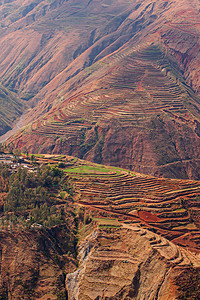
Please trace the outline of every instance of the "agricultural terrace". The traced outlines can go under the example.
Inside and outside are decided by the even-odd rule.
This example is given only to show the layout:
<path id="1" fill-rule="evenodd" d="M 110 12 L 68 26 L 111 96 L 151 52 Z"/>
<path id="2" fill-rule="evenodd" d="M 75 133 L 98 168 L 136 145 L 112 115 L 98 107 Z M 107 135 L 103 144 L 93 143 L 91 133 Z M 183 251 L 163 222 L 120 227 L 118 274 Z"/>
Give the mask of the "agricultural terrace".
<path id="1" fill-rule="evenodd" d="M 36 158 L 41 163 L 48 163 L 60 165 L 65 173 L 69 176 L 74 189 L 74 201 L 80 206 L 88 208 L 94 216 L 101 217 L 112 218 L 129 222 L 157 232 L 179 244 L 193 247 L 199 249 L 200 229 L 200 182 L 192 180 L 180 180 L 161 178 L 157 178 L 113 167 L 109 167 L 87 162 L 79 159 L 68 156 L 45 156 Z"/>
<path id="2" fill-rule="evenodd" d="M 29 196 L 28 191 L 24 194 L 21 209 L 33 210 L 29 215 L 33 220 L 37 221 L 37 214 L 41 209 L 41 214 L 50 213 L 52 204 L 54 204 L 53 219 L 48 218 L 40 220 L 45 224 L 52 224 L 58 222 L 63 222 L 62 214 L 70 204 L 86 211 L 90 218 L 92 217 L 101 226 L 118 226 L 120 222 L 139 226 L 144 229 L 147 228 L 180 245 L 196 249 L 199 249 L 200 231 L 200 182 L 192 180 L 179 180 L 162 178 L 158 178 L 128 171 L 123 169 L 91 163 L 71 156 L 61 155 L 49 155 L 42 154 L 38 155 L 30 155 L 24 158 L 25 163 L 29 163 L 34 165 L 37 175 L 33 181 L 32 170 L 20 173 L 15 171 L 15 177 L 23 182 L 24 185 L 29 185 Z M 10 213 L 15 209 L 17 215 L 20 209 L 17 204 L 12 202 L 12 193 L 17 192 L 14 185 L 12 189 L 8 193 L 5 209 Z M 2 197 L 6 198 L 6 182 L 5 184 L 5 190 L 2 190 Z M 41 189 L 36 188 L 37 182 L 41 182 Z M 34 204 L 30 199 L 33 193 Z M 36 202 L 37 209 L 33 209 Z M 23 181 L 23 175 L 27 180 Z M 29 203 L 25 200 L 29 198 Z M 39 199 L 43 199 L 41 204 Z"/>

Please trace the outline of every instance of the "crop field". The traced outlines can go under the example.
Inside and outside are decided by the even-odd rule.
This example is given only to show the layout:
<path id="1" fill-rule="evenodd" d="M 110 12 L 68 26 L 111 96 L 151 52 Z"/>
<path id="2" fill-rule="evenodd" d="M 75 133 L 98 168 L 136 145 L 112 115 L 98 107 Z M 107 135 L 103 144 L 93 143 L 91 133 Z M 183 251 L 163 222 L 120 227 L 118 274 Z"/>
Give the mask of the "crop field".
<path id="1" fill-rule="evenodd" d="M 97 223 L 103 226 L 119 225 L 117 220 L 123 220 L 150 229 L 175 242 L 184 246 L 190 245 L 192 247 L 199 249 L 200 233 L 200 181 L 189 180 L 158 178 L 128 171 L 117 168 L 108 167 L 90 163 L 85 161 L 68 156 L 61 156 L 45 155 L 42 157 L 38 157 L 37 160 L 40 164 L 45 163 L 55 166 L 59 163 L 70 164 L 68 168 L 64 167 L 65 174 L 70 177 L 75 192 L 74 197 L 74 202 L 82 207 L 88 207 L 96 218 Z"/>
<path id="2" fill-rule="evenodd" d="M 102 174 L 111 172 L 111 170 L 107 168 L 94 166 L 79 166 L 81 167 L 69 168 L 64 170 L 68 173 L 86 174 L 93 174 L 91 173 L 95 174 L 102 173 Z"/>
<path id="3" fill-rule="evenodd" d="M 190 143 L 197 142 L 197 149 L 199 141 L 195 139 L 196 121 L 200 107 L 193 92 L 186 84 L 175 64 L 160 45 L 148 42 L 135 47 L 129 52 L 123 51 L 97 62 L 87 69 L 83 75 L 83 90 L 74 91 L 67 101 L 61 102 L 57 110 L 54 110 L 31 124 L 30 129 L 25 129 L 16 137 L 16 141 L 29 133 L 34 141 L 34 152 L 49 153 L 59 153 L 72 155 L 98 163 L 124 167 L 131 170 L 153 174 L 157 171 L 167 177 L 174 177 L 175 171 L 179 178 L 187 178 L 185 165 L 178 166 L 185 160 L 192 164 L 192 160 L 196 154 L 192 153 L 188 156 Z M 140 162 L 140 157 L 145 157 L 144 161 Z M 74 87 L 76 83 L 80 78 L 76 77 Z M 152 149 L 150 156 L 147 149 Z M 153 156 L 153 162 L 148 159 Z M 94 88 L 90 83 L 95 82 Z"/>

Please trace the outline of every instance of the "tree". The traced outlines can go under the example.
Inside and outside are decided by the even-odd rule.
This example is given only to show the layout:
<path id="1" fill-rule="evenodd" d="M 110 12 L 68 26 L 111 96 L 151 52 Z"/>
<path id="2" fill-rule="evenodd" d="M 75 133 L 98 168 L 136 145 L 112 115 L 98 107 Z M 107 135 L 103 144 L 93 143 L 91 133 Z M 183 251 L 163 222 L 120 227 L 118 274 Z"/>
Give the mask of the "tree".
<path id="1" fill-rule="evenodd" d="M 34 163 L 36 161 L 35 156 L 33 153 L 31 156 L 31 162 Z"/>
<path id="2" fill-rule="evenodd" d="M 21 154 L 19 149 L 17 149 L 13 151 L 14 158 L 16 162 L 20 162 L 19 161 L 20 154 Z"/>
<path id="3" fill-rule="evenodd" d="M 7 148 L 8 148 L 8 152 L 12 154 L 13 154 L 14 144 L 12 143 L 10 143 Z"/>
<path id="4" fill-rule="evenodd" d="M 26 156 L 28 159 L 29 154 L 28 150 L 26 146 L 24 146 L 22 150 L 23 152 Z"/>

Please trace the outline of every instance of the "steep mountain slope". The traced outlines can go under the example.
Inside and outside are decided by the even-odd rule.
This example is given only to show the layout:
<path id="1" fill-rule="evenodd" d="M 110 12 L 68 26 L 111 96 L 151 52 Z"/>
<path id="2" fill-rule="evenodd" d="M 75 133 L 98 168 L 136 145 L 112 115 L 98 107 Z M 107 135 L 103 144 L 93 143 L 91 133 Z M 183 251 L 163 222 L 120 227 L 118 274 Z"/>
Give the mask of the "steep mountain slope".
<path id="1" fill-rule="evenodd" d="M 95 211 L 99 210 L 109 215 L 113 215 L 130 220 L 133 224 L 142 226 L 160 234 L 170 240 L 183 246 L 200 250 L 199 244 L 200 238 L 200 222 L 199 215 L 200 197 L 199 199 L 200 188 L 199 181 L 192 181 L 157 178 L 145 175 L 129 173 L 125 170 L 120 172 L 116 169 L 109 167 L 102 169 L 98 173 L 98 166 L 94 165 L 87 169 L 85 165 L 79 166 L 80 162 L 76 162 L 70 169 L 66 169 L 73 181 L 76 191 L 74 195 L 74 200 L 80 205 Z M 41 163 L 45 161 L 41 159 Z"/>
<path id="2" fill-rule="evenodd" d="M 0 299 L 48 299 L 73 300 L 90 299 L 94 300 L 149 299 L 155 300 L 178 299 L 199 299 L 200 265 L 200 250 L 199 246 L 200 228 L 200 222 L 198 213 L 200 201 L 200 182 L 196 181 L 165 179 L 159 179 L 117 168 L 99 165 L 64 155 L 25 155 L 21 159 L 21 165 L 17 166 L 14 162 L 10 164 L 14 157 L 9 154 L 0 154 L 0 160 L 7 161 L 4 165 L 0 164 L 0 230 Z"/>
<path id="3" fill-rule="evenodd" d="M 11 92 L 7 89 L 1 85 L 0 86 L 0 136 L 6 132 L 6 131 L 10 130 L 12 126 L 14 121 L 21 115 L 27 106 L 27 104 L 18 97 L 16 93 Z"/>
<path id="4" fill-rule="evenodd" d="M 199 121 L 199 48 L 199 2 L 195 0 L 189 1 L 124 1 L 82 1 L 28 2 L 23 2 L 26 8 L 24 13 L 17 0 L 8 5 L 17 8 L 14 13 L 9 11 L 7 5 L 2 5 L 2 13 L 7 6 L 7 14 L 3 15 L 3 26 L 0 42 L 3 52 L 0 64 L 0 76 L 5 84 L 18 91 L 22 97 L 33 97 L 30 103 L 38 105 L 26 116 L 25 124 L 29 125 L 16 136 L 8 141 L 21 148 L 25 146 L 32 152 L 66 153 L 101 163 L 121 166 L 152 175 L 185 178 L 199 178 Z M 17 51 L 9 51 L 16 42 L 18 46 Z"/>
<path id="5" fill-rule="evenodd" d="M 154 175 L 162 175 L 171 177 L 194 178 L 199 178 L 199 123 L 199 100 L 185 83 L 170 59 L 164 55 L 162 48 L 152 43 L 140 46 L 129 53 L 118 53 L 95 64 L 79 74 L 76 82 L 73 78 L 74 88 L 74 94 L 70 92 L 70 98 L 55 106 L 44 116 L 23 131 L 13 140 L 17 147 L 25 146 L 34 152 L 66 153 L 101 163 L 119 166 Z M 38 105 L 38 114 L 42 108 Z"/>
<path id="6" fill-rule="evenodd" d="M 187 1 L 164 1 L 160 0 L 155 2 L 149 1 L 132 1 L 128 0 L 118 1 L 108 1 L 104 0 L 96 1 L 58 1 L 16 0 L 8 3 L 4 2 L 0 7 L 1 24 L 0 37 L 0 45 L 2 50 L 0 64 L 0 76 L 6 84 L 25 93 L 29 92 L 31 96 L 49 82 L 75 59 L 88 49 L 87 53 L 83 54 L 82 62 L 84 66 L 89 65 L 96 59 L 112 52 L 117 49 L 132 38 L 143 38 L 156 32 L 157 36 L 161 38 L 177 58 L 180 64 L 184 68 L 185 76 L 195 89 L 198 90 L 198 48 L 198 25 L 199 18 L 198 14 L 199 4 L 197 0 Z M 76 71 L 83 69 L 79 61 L 75 65 Z M 71 71 L 71 67 L 66 70 Z"/>
<path id="7" fill-rule="evenodd" d="M 24 1 L 18 0 L 7 3 L 3 3 L 0 7 L 1 24 L 0 37 L 1 56 L 0 63 L 0 77 L 6 85 L 16 90 L 20 90 L 21 96 L 27 98 L 31 97 L 63 70 L 81 53 L 93 44 L 105 31 L 101 33 L 101 29 L 107 26 L 114 19 L 114 31 L 126 17 L 128 13 L 126 10 L 130 7 L 132 1 L 109 1 L 108 5 L 106 1 L 70 0 L 71 1 L 60 0 L 50 1 L 46 0 L 40 1 L 26 0 Z M 105 30 L 110 31 L 109 27 Z M 96 33 L 99 29 L 100 33 Z M 120 16 L 115 20 L 118 15 Z"/>
<path id="8" fill-rule="evenodd" d="M 152 300 L 156 299 L 163 300 L 169 299 L 174 300 L 178 298 L 178 286 L 176 278 L 192 263 L 196 269 L 200 262 L 199 257 L 191 255 L 179 247 L 174 245 L 163 238 L 162 239 L 157 235 L 147 230 L 143 230 L 134 226 L 123 224 L 122 228 L 112 228 L 107 227 L 92 231 L 86 238 L 79 243 L 79 268 L 76 272 L 67 275 L 67 287 L 69 300 L 76 299 L 82 300 L 89 299 L 107 299 L 112 300 L 125 299 Z M 193 299 L 197 299 L 197 294 L 195 295 Z"/>
<path id="9" fill-rule="evenodd" d="M 53 299 L 66 299 L 65 280 L 65 273 L 72 272 L 76 269 L 76 263 L 74 258 L 67 255 L 68 251 L 72 250 L 68 243 L 69 238 L 73 239 L 73 237 L 65 227 L 55 228 L 44 230 L 26 230 L 28 229 L 20 230 L 13 229 L 12 232 L 4 230 L 0 233 L 0 245 L 1 261 L 0 284 L 0 299 Z"/>

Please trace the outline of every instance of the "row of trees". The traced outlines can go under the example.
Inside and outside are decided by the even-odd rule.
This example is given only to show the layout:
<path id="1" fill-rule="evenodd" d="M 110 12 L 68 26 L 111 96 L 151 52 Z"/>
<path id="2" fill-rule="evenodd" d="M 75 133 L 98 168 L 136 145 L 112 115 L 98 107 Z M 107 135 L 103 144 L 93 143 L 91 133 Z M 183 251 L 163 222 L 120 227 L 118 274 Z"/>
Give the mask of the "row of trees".
<path id="1" fill-rule="evenodd" d="M 43 166 L 37 168 L 37 170 L 31 172 L 24 168 L 18 168 L 14 173 L 8 165 L 0 164 L 0 193 L 6 192 L 7 194 L 3 208 L 4 216 L 0 219 L 6 222 L 2 226 L 10 224 L 16 224 L 17 219 L 21 225 L 31 226 L 34 223 L 39 223 L 45 226 L 53 226 L 64 222 L 64 209 L 55 207 L 58 202 L 57 195 L 60 190 L 67 192 L 72 199 L 73 193 L 73 189 L 69 180 L 65 175 L 63 171 L 57 167 Z"/>

